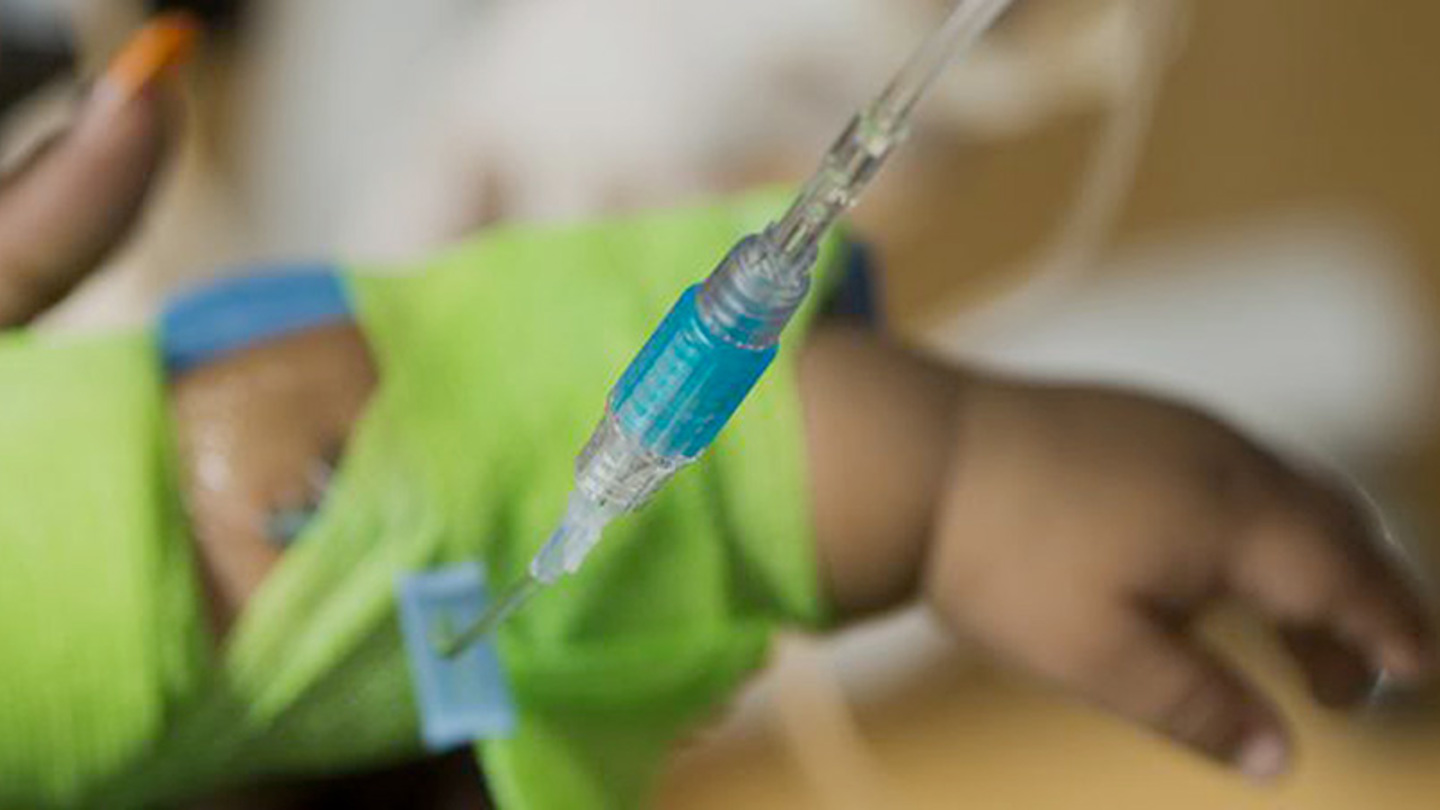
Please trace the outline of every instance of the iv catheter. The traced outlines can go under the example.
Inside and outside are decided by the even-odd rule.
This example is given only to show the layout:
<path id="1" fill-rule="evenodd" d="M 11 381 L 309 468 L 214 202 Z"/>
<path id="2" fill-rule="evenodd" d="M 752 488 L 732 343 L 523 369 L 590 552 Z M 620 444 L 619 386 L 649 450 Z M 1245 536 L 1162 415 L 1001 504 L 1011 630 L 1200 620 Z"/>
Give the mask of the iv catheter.
<path id="1" fill-rule="evenodd" d="M 903 138 L 915 106 L 950 59 L 972 47 L 1014 0 L 960 0 L 943 25 L 918 48 L 879 97 L 854 116 L 785 214 L 763 231 L 743 238 L 704 281 L 686 290 L 611 390 L 603 418 L 577 459 L 574 484 L 561 524 L 531 562 L 525 575 L 499 592 L 474 624 L 434 639 L 439 653 L 452 658 L 483 638 L 539 590 L 578 568 L 600 539 L 603 528 L 617 516 L 640 509 L 674 474 L 700 457 L 776 357 L 780 335 L 805 298 L 821 238 L 849 208 Z"/>

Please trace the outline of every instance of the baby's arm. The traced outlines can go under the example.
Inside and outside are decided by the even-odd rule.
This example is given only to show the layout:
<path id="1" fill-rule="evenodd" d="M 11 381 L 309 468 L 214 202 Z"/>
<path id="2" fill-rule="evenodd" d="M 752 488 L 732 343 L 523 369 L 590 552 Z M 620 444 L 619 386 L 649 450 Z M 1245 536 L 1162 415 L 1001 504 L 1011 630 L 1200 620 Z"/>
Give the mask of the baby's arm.
<path id="1" fill-rule="evenodd" d="M 1318 699 L 1334 706 L 1355 702 L 1380 668 L 1405 681 L 1425 675 L 1433 651 L 1424 613 L 1382 559 L 1369 517 L 1341 490 L 1288 466 L 1216 421 L 1172 403 L 1111 389 L 1033 385 L 944 368 L 854 329 L 822 326 L 810 339 L 800 361 L 820 562 L 829 596 L 843 616 L 859 617 L 921 596 L 950 627 L 1006 660 L 1260 780 L 1285 770 L 1289 747 L 1282 723 L 1265 697 L 1189 632 L 1193 620 L 1218 600 L 1236 596 L 1272 620 L 1304 668 Z"/>

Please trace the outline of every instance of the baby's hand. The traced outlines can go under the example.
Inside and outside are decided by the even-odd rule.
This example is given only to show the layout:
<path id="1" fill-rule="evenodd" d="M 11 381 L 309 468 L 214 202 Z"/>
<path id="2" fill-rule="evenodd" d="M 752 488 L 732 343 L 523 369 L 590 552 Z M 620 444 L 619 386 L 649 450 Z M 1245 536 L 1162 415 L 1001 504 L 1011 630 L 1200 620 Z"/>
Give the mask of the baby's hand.
<path id="1" fill-rule="evenodd" d="M 1404 681 L 1427 673 L 1432 647 L 1423 612 L 1382 557 L 1370 518 L 1344 491 L 1287 466 L 1216 421 L 1182 407 L 1134 394 L 1091 388 L 1044 387 L 960 377 L 871 344 L 852 332 L 817 336 L 804 362 L 821 551 L 834 596 L 842 607 L 871 609 L 893 600 L 906 583 L 923 594 L 946 623 L 1001 657 L 1260 780 L 1278 775 L 1286 768 L 1289 747 L 1282 722 L 1262 694 L 1189 632 L 1198 616 L 1221 600 L 1237 597 L 1272 621 L 1306 671 L 1315 695 L 1331 706 L 1359 700 L 1379 669 Z M 866 470 L 868 482 L 883 480 L 934 493 L 932 509 L 906 512 L 871 500 L 865 483 L 836 483 Z M 873 510 L 903 533 L 887 537 L 865 514 Z M 904 458 L 891 469 L 861 460 L 868 454 Z"/>

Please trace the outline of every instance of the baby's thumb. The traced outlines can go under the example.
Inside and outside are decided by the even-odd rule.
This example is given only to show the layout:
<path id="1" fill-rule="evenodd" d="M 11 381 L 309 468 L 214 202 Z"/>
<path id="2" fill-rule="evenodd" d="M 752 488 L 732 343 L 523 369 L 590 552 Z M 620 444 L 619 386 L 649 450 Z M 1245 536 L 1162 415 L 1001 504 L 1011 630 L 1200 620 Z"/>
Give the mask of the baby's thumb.
<path id="1" fill-rule="evenodd" d="M 24 323 L 64 297 L 122 240 L 138 215 L 165 152 L 166 133 L 162 81 L 190 53 L 198 30 L 187 16 L 166 15 L 143 28 L 119 54 L 85 100 L 74 124 L 5 181 L 0 193 L 0 327 Z"/>
<path id="2" fill-rule="evenodd" d="M 1140 614 L 1128 612 L 1110 625 L 1100 665 L 1092 671 L 1087 683 L 1072 684 L 1111 709 L 1257 781 L 1269 781 L 1285 773 L 1290 763 L 1289 741 L 1279 717 L 1256 688 L 1192 637 L 1175 632 Z"/>

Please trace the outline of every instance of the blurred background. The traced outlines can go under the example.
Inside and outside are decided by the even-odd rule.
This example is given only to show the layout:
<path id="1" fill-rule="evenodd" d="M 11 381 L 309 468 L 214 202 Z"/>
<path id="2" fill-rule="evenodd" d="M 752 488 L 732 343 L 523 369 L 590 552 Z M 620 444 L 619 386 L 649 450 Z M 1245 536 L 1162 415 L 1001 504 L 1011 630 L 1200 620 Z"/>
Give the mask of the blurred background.
<path id="1" fill-rule="evenodd" d="M 1440 449 L 1435 440 L 1436 305 L 1440 305 L 1440 108 L 1433 91 L 1440 68 L 1440 8 L 1423 0 L 1360 3 L 1344 0 L 1028 0 L 969 64 L 948 75 L 913 138 L 856 216 L 856 231 L 879 255 L 888 328 L 946 356 L 1058 376 L 1108 380 L 1165 391 L 1221 412 L 1286 452 L 1339 465 L 1365 483 L 1421 575 L 1439 519 Z M 90 329 L 143 321 L 166 292 L 267 261 L 329 255 L 403 272 L 406 258 L 500 221 L 563 219 L 663 205 L 804 174 L 843 121 L 943 11 L 936 0 L 269 0 L 146 4 L 140 0 L 5 0 L 0 3 L 0 102 L 8 105 L 6 148 L 16 154 L 68 103 L 63 80 L 21 100 L 20 89 L 72 66 L 86 76 L 153 6 L 190 6 L 208 16 L 216 36 L 187 82 L 186 142 L 143 229 L 127 250 L 51 318 L 50 329 Z M 729 718 L 681 751 L 661 793 L 664 808 L 1026 807 L 1433 807 L 1440 791 L 1440 712 L 1421 694 L 1356 719 L 1322 715 L 1300 698 L 1297 676 L 1242 617 L 1219 617 L 1211 631 L 1282 695 L 1299 728 L 1302 767 L 1279 791 L 1257 793 L 1118 724 L 975 660 L 914 612 L 832 639 L 790 639 Z"/>

